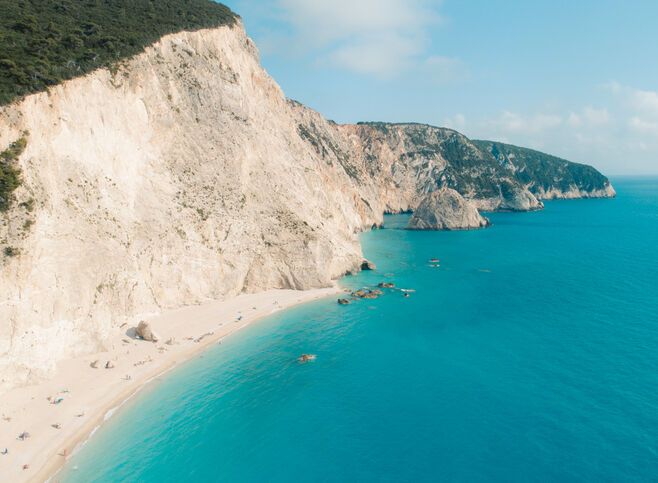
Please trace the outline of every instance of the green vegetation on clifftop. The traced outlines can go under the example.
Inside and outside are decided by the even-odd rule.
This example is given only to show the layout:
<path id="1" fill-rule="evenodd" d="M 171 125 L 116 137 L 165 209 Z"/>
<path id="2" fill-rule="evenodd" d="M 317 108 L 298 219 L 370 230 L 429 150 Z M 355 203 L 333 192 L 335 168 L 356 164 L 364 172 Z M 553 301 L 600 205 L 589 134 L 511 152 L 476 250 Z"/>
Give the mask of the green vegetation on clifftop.
<path id="1" fill-rule="evenodd" d="M 235 24 L 237 16 L 227 7 L 209 0 L 0 0 L 0 106 L 25 95 L 44 90 L 65 80 L 80 76 L 100 67 L 106 67 L 140 52 L 166 34 Z"/>
<path id="2" fill-rule="evenodd" d="M 528 186 L 531 192 L 541 195 L 545 192 L 555 189 L 566 192 L 574 188 L 589 192 L 606 189 L 610 184 L 608 179 L 593 167 L 568 161 L 561 158 L 530 149 L 497 142 L 477 140 L 472 142 L 481 149 L 489 153 L 502 165 L 512 170 L 517 180 Z"/>

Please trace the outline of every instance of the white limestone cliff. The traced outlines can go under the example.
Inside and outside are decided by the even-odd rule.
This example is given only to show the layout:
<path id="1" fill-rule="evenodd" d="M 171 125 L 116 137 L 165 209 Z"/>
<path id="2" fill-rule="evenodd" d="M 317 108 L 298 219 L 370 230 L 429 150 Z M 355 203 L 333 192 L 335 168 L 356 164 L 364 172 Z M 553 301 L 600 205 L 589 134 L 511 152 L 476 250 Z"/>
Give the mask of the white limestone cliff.
<path id="1" fill-rule="evenodd" d="M 381 221 L 382 211 L 368 208 L 341 167 L 326 164 L 298 134 L 299 109 L 287 101 L 277 84 L 260 67 L 255 47 L 240 26 L 169 35 L 128 62 L 115 75 L 102 69 L 0 109 L 0 150 L 28 131 L 28 146 L 19 160 L 24 184 L 16 192 L 17 202 L 0 227 L 0 240 L 19 254 L 0 261 L 0 385 L 5 388 L 46 376 L 61 358 L 102 349 L 109 334 L 125 322 L 135 322 L 144 314 L 270 288 L 308 288 L 325 286 L 345 272 L 357 268 L 362 258 L 355 232 Z M 19 204 L 34 199 L 32 212 Z"/>
<path id="2" fill-rule="evenodd" d="M 474 204 L 466 200 L 456 191 L 449 188 L 442 188 L 428 194 L 415 209 L 408 225 L 408 229 L 415 230 L 463 230 L 484 228 L 490 225 L 489 220 L 481 216 Z"/>

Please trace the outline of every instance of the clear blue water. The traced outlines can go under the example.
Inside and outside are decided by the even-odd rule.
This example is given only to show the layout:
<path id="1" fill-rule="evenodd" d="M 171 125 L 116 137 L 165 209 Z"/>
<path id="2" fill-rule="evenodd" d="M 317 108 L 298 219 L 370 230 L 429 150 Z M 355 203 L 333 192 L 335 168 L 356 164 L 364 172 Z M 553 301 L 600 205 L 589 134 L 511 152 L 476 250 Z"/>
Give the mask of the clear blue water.
<path id="1" fill-rule="evenodd" d="M 289 310 L 252 327 L 155 383 L 118 413 L 72 461 L 63 476 L 66 482 L 121 482 L 228 481 L 232 482 L 343 481 L 505 481 L 658 481 L 658 179 L 617 179 L 618 199 L 548 202 L 544 212 L 490 215 L 495 226 L 482 232 L 404 232 L 405 216 L 387 217 L 385 229 L 363 235 L 364 251 L 380 270 L 344 279 L 345 286 L 358 287 L 386 280 L 418 291 L 409 299 L 390 291 L 383 298 L 340 307 L 331 299 Z M 302 352 L 316 353 L 318 360 L 303 366 L 294 360 Z M 430 268 L 427 262 L 432 256 L 441 258 L 441 268 Z"/>

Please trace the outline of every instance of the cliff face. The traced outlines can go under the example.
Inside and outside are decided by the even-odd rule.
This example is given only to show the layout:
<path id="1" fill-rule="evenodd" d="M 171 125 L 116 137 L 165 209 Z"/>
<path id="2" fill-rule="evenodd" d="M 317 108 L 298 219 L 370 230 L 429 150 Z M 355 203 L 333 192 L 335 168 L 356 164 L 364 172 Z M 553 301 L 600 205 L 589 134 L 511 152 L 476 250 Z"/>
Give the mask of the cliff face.
<path id="1" fill-rule="evenodd" d="M 394 195 L 388 207 L 389 211 L 412 209 L 419 203 L 424 194 L 443 187 L 452 188 L 471 201 L 481 210 L 492 211 L 500 210 L 521 211 L 541 209 L 542 205 L 525 187 L 518 182 L 511 172 L 503 167 L 463 135 L 453 130 L 420 124 L 361 123 L 355 126 L 345 126 L 341 128 L 350 137 L 355 155 L 379 184 L 388 186 L 387 192 Z M 405 195 L 396 200 L 395 196 Z"/>
<path id="2" fill-rule="evenodd" d="M 270 77 L 260 68 L 255 48 L 240 27 L 168 35 L 114 75 L 102 69 L 0 110 L 0 147 L 5 147 L 29 131 L 27 146 L 19 161 L 23 182 L 0 230 L 2 249 L 11 248 L 13 256 L 4 256 L 0 269 L 0 373 L 4 387 L 47 374 L 60 358 L 102 348 L 107 336 L 124 322 L 134 322 L 140 315 L 235 294 L 272 288 L 307 288 L 325 286 L 345 272 L 356 267 L 362 257 L 355 232 L 382 220 L 382 212 L 369 209 L 340 165 L 326 163 L 298 133 L 299 118 L 311 114 L 290 104 Z"/>
<path id="3" fill-rule="evenodd" d="M 270 288 L 310 288 L 324 286 L 348 271 L 358 269 L 362 257 L 356 234 L 382 222 L 383 213 L 414 209 L 425 194 L 443 186 L 455 189 L 481 209 L 536 209 L 542 206 L 511 171 L 459 133 L 429 126 L 372 124 L 339 126 L 286 97 L 259 65 L 256 49 L 239 24 L 215 29 L 168 35 L 113 73 L 102 69 L 0 109 L 0 152 L 23 137 L 28 142 L 16 162 L 22 180 L 9 211 L 0 214 L 0 386 L 5 388 L 46 376 L 62 358 L 102 349 L 109 335 L 144 316 L 169 308 Z"/>

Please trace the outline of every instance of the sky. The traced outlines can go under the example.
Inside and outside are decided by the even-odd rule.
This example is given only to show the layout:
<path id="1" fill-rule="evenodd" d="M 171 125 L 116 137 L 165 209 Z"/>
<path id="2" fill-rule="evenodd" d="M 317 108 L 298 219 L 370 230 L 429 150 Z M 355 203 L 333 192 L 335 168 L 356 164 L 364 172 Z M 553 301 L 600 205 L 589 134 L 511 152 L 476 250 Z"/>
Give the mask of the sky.
<path id="1" fill-rule="evenodd" d="M 574 161 L 590 164 L 609 175 L 658 174 L 658 0 L 228 0 L 224 2 L 242 17 L 247 30 L 259 48 L 262 63 L 290 98 L 296 99 L 341 124 L 362 121 L 419 122 L 454 128 L 475 139 L 490 139 L 538 149 Z"/>

